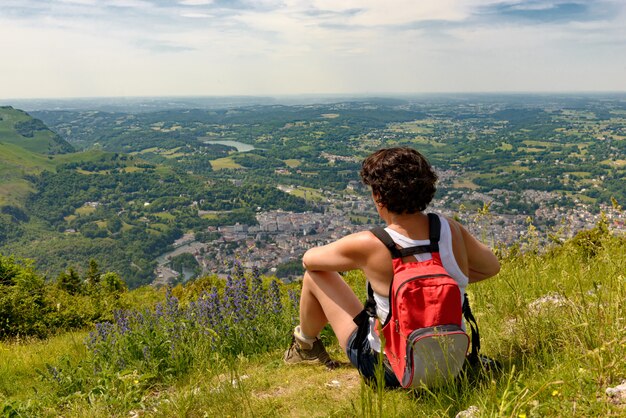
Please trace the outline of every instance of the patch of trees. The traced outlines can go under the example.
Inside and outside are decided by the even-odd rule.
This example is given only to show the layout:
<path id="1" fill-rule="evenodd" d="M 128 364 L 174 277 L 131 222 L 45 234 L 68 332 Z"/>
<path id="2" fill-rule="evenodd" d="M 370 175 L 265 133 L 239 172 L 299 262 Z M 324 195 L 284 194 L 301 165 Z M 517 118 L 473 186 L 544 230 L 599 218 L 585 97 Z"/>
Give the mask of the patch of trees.
<path id="1" fill-rule="evenodd" d="M 279 264 L 276 268 L 276 274 L 275 272 L 276 277 L 283 279 L 296 276 L 302 276 L 304 273 L 304 269 L 302 265 L 302 260 L 293 260 L 283 263 Z"/>
<path id="2" fill-rule="evenodd" d="M 172 257 L 170 263 L 170 267 L 174 270 L 178 272 L 183 273 L 184 270 L 189 271 L 193 271 L 195 276 L 200 273 L 200 267 L 197 261 L 193 255 L 189 253 L 183 253 Z"/>
<path id="3" fill-rule="evenodd" d="M 202 243 L 207 243 L 213 241 L 217 239 L 221 236 L 219 232 L 213 231 L 203 231 L 201 232 L 196 232 L 194 236 L 195 240 Z"/>
<path id="4" fill-rule="evenodd" d="M 23 227 L 17 222 L 15 218 L 8 214 L 1 213 L 0 216 L 0 245 L 12 240 L 16 239 L 23 235 Z"/>
<path id="5" fill-rule="evenodd" d="M 51 154 L 73 152 L 74 148 L 69 143 L 53 132 L 40 120 L 35 118 L 30 118 L 23 121 L 19 121 L 15 123 L 14 128 L 17 133 L 26 138 L 33 138 L 38 131 L 50 133 L 50 139 L 51 143 L 47 151 Z"/>
<path id="6" fill-rule="evenodd" d="M 20 121 L 15 123 L 14 127 L 15 131 L 24 137 L 31 138 L 33 137 L 36 131 L 49 131 L 48 127 L 39 119 L 32 118 L 24 121 Z"/>
<path id="7" fill-rule="evenodd" d="M 59 331 L 82 329 L 105 320 L 112 320 L 114 311 L 125 307 L 120 297 L 126 290 L 126 286 L 120 277 L 115 273 L 101 271 L 95 261 L 91 260 L 85 274 L 81 277 L 73 267 L 62 272 L 54 282 L 47 282 L 33 267 L 30 261 L 0 255 L 0 338 L 33 336 L 38 337 L 45 337 Z"/>
<path id="8" fill-rule="evenodd" d="M 310 209 L 310 207 L 304 199 L 285 193 L 273 186 L 262 185 L 251 183 L 245 183 L 240 186 L 236 186 L 229 182 L 220 182 L 212 186 L 200 200 L 199 208 L 205 210 L 222 211 L 240 209 L 250 209 L 254 212 L 259 206 L 263 210 L 269 210 L 282 209 L 288 211 L 293 211 L 302 212 Z"/>

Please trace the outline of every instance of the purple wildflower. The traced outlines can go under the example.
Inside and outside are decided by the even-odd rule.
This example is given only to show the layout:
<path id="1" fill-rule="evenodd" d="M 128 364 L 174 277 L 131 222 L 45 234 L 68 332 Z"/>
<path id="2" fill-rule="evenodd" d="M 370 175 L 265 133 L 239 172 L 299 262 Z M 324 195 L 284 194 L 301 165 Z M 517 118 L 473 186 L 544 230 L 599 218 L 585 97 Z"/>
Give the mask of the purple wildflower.
<path id="1" fill-rule="evenodd" d="M 297 310 L 299 309 L 300 299 L 298 294 L 292 289 L 291 288 L 288 292 L 289 299 L 293 308 Z"/>
<path id="2" fill-rule="evenodd" d="M 114 312 L 114 319 L 118 328 L 119 332 L 123 335 L 130 331 L 129 323 L 129 319 L 125 312 L 121 310 L 117 310 L 115 311 Z"/>
<path id="3" fill-rule="evenodd" d="M 274 314 L 279 315 L 282 311 L 282 304 L 280 294 L 280 289 L 277 280 L 272 280 L 269 288 L 271 309 Z"/>

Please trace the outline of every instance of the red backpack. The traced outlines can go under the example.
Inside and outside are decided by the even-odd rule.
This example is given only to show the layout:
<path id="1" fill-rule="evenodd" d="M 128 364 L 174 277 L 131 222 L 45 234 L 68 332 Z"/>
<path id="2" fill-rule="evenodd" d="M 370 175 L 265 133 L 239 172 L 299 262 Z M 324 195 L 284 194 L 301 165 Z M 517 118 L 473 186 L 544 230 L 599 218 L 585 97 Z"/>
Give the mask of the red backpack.
<path id="1" fill-rule="evenodd" d="M 439 244 L 441 224 L 438 215 L 428 213 L 429 223 L 429 245 L 399 249 L 384 228 L 374 228 L 371 232 L 385 244 L 392 254 L 394 274 L 390 288 L 390 312 L 382 326 L 382 333 L 384 337 L 384 352 L 400 384 L 406 388 L 416 388 L 423 385 L 432 386 L 451 379 L 458 375 L 465 362 L 470 341 L 468 334 L 462 328 L 462 318 L 464 314 L 472 329 L 472 352 L 468 358 L 472 363 L 478 358 L 479 341 L 477 324 L 469 308 L 466 294 L 463 306 L 460 289 L 457 283 L 446 271 L 442 264 L 439 252 Z M 368 291 L 369 297 L 364 310 L 368 316 L 375 316 L 376 312 L 372 289 L 368 282 Z M 413 261 L 403 261 L 403 258 L 424 253 L 431 253 L 432 258 L 425 261 L 418 261 L 412 256 Z"/>

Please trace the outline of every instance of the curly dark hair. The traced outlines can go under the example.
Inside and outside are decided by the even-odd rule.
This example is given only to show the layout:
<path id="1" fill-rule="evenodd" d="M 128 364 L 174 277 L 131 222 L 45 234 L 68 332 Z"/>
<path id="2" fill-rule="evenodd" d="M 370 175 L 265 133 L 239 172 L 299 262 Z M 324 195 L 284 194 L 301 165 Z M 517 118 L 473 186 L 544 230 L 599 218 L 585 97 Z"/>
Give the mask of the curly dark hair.
<path id="1" fill-rule="evenodd" d="M 409 214 L 424 211 L 432 199 L 436 191 L 437 176 L 430 164 L 422 154 L 412 148 L 404 147 L 393 147 L 379 150 L 369 156 L 363 161 L 360 175 L 363 182 L 371 187 L 373 193 L 379 203 L 392 213 L 403 214 Z"/>

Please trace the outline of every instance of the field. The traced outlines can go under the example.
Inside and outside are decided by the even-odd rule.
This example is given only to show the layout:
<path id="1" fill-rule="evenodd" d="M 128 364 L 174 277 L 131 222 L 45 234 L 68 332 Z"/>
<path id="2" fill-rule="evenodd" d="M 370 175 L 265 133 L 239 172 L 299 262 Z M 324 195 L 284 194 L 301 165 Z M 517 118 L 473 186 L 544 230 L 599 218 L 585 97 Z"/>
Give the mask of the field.
<path id="1" fill-rule="evenodd" d="M 213 170 L 230 169 L 234 169 L 243 168 L 243 167 L 235 162 L 229 157 L 224 157 L 226 158 L 222 158 L 210 161 L 211 167 L 212 165 Z"/>
<path id="2" fill-rule="evenodd" d="M 314 201 L 320 201 L 325 197 L 317 190 L 312 188 L 304 187 L 298 187 L 296 188 L 289 188 L 284 190 L 289 194 L 309 200 Z"/>
<path id="3" fill-rule="evenodd" d="M 395 131 L 407 132 L 415 134 L 432 134 L 433 130 L 432 126 L 437 123 L 437 121 L 431 120 L 422 120 L 418 121 L 406 122 L 404 123 L 391 125 L 390 130 Z"/>
<path id="4" fill-rule="evenodd" d="M 295 168 L 301 165 L 301 161 L 296 159 L 288 159 L 284 161 L 287 166 L 291 168 Z"/>
<path id="5" fill-rule="evenodd" d="M 465 188 L 469 189 L 474 190 L 478 189 L 479 187 L 469 179 L 460 179 L 462 180 L 457 180 L 453 182 L 453 187 L 458 188 Z"/>
<path id="6" fill-rule="evenodd" d="M 312 416 L 449 417 L 463 411 L 474 411 L 474 417 L 529 417 L 562 416 L 590 417 L 623 416 L 626 405 L 626 397 L 612 396 L 610 391 L 626 381 L 626 317 L 625 313 L 626 284 L 623 273 L 626 268 L 626 240 L 608 234 L 602 225 L 542 254 L 537 253 L 536 231 L 531 230 L 522 245 L 525 255 L 512 251 L 502 255 L 502 271 L 494 278 L 469 287 L 469 295 L 481 331 L 482 353 L 501 362 L 501 370 L 471 370 L 456 382 L 437 388 L 412 392 L 371 387 L 364 384 L 337 345 L 331 331 L 324 331 L 323 336 L 332 357 L 342 362 L 342 366 L 330 372 L 322 366 L 285 366 L 281 356 L 288 343 L 289 317 L 295 310 L 282 311 L 285 316 L 264 315 L 259 319 L 281 331 L 270 339 L 240 339 L 236 333 L 222 334 L 218 356 L 207 351 L 201 336 L 194 337 L 171 351 L 166 343 L 163 361 L 171 365 L 160 370 L 126 356 L 126 368 L 93 376 L 90 363 L 110 368 L 120 361 L 120 357 L 104 357 L 82 345 L 85 333 L 64 334 L 47 340 L 4 342 L 0 347 L 0 409 L 9 416 L 122 417 L 139 415 L 149 417 L 194 416 Z M 137 340 L 147 345 L 162 332 L 187 329 L 178 338 L 193 332 L 200 318 L 187 323 L 185 306 L 192 294 L 214 279 L 173 289 L 181 302 L 168 299 L 168 320 L 150 336 L 130 322 L 131 332 L 117 335 L 126 343 L 117 347 L 126 353 Z M 144 306 L 159 297 L 153 290 L 141 289 L 132 303 L 136 306 Z M 363 297 L 363 276 L 356 272 L 345 276 L 348 283 Z M 245 345 L 253 341 L 268 345 L 261 349 Z M 184 354 L 190 363 L 170 363 Z M 109 344 L 103 339 L 97 350 L 106 350 Z M 289 305 L 282 288 L 284 310 Z M 266 312 L 271 304 L 260 305 Z M 224 347 L 237 347 L 233 353 Z"/>

